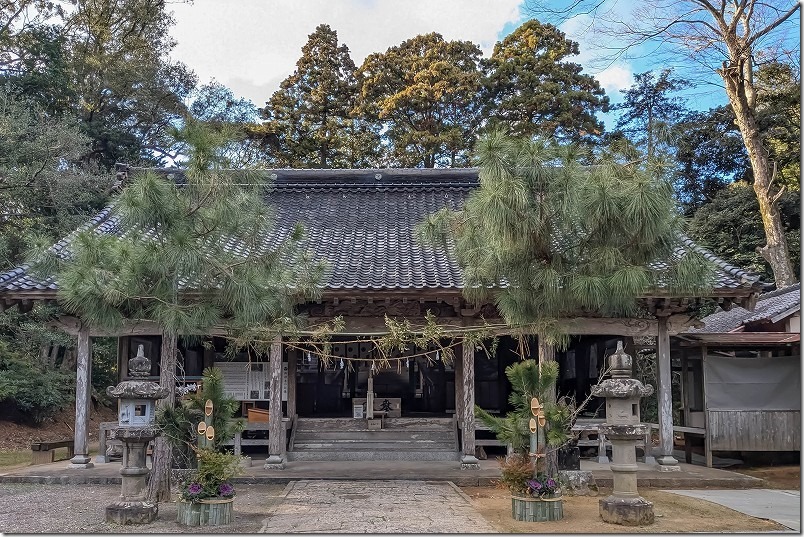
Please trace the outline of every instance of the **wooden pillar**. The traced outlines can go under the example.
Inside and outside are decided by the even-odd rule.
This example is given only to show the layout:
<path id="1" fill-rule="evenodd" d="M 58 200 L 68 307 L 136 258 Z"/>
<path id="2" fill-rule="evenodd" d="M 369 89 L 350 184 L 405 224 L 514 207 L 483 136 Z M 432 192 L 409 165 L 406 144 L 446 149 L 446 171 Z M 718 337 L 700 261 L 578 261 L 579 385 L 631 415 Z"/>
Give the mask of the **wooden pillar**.
<path id="1" fill-rule="evenodd" d="M 709 419 L 710 415 L 708 409 L 708 405 L 706 389 L 707 388 L 706 363 L 707 347 L 705 344 L 701 346 L 701 370 L 703 387 L 702 391 L 703 395 L 704 425 L 704 437 L 705 463 L 708 468 L 711 468 L 713 463 L 711 445 L 711 431 L 709 423 Z"/>
<path id="2" fill-rule="evenodd" d="M 287 416 L 292 419 L 296 413 L 296 395 L 297 381 L 296 377 L 297 373 L 297 362 L 300 351 L 294 349 L 288 351 L 288 382 L 287 405 Z"/>
<path id="3" fill-rule="evenodd" d="M 91 390 L 91 343 L 89 335 L 89 327 L 82 322 L 78 332 L 77 351 L 76 386 L 76 404 L 74 438 L 74 454 L 68 467 L 75 469 L 86 469 L 94 466 L 88 454 L 88 432 Z"/>
<path id="4" fill-rule="evenodd" d="M 463 355 L 455 355 L 454 362 L 454 384 L 455 406 L 456 418 L 461 427 L 463 427 L 463 410 L 464 406 L 463 397 Z"/>
<path id="5" fill-rule="evenodd" d="M 538 361 L 540 366 L 546 362 L 556 362 L 555 347 L 547 342 L 542 336 L 538 336 Z M 548 476 L 554 477 L 558 475 L 558 455 L 556 450 L 548 447 L 546 451 L 546 472 Z M 545 394 L 547 401 L 552 403 L 556 402 L 555 385 L 552 390 Z M 588 383 L 588 374 L 589 362 L 587 358 L 586 363 L 584 376 Z M 576 362 L 576 375 L 580 374 L 578 367 Z M 588 351 L 586 355 L 588 358 Z"/>
<path id="6" fill-rule="evenodd" d="M 269 403 L 269 456 L 266 460 L 264 467 L 268 469 L 284 469 L 283 445 L 285 441 L 285 431 L 283 426 L 281 406 L 281 397 L 282 349 L 281 336 L 273 340 L 270 350 L 269 377 L 270 396 Z"/>
<path id="7" fill-rule="evenodd" d="M 462 429 L 462 434 L 463 452 L 461 460 L 461 469 L 479 469 L 479 465 L 478 460 L 475 455 L 475 415 L 474 411 L 475 399 L 475 379 L 474 356 L 474 347 L 464 341 L 461 346 L 462 348 L 461 358 L 463 363 L 461 379 L 462 379 L 462 420 L 463 424 Z"/>
<path id="8" fill-rule="evenodd" d="M 659 436 L 660 441 L 657 460 L 660 470 L 667 471 L 679 471 L 678 461 L 672 456 L 673 446 L 673 428 L 670 343 L 666 316 L 658 316 L 657 359 L 658 373 L 657 377 Z"/>

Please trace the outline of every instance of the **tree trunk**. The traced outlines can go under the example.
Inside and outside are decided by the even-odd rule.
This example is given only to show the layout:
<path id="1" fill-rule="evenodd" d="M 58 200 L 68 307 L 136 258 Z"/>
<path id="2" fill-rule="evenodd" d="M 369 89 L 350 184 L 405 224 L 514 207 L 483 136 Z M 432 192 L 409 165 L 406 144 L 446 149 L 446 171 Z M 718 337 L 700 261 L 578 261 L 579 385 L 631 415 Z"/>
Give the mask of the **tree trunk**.
<path id="1" fill-rule="evenodd" d="M 755 90 L 750 75 L 745 75 L 751 68 L 750 59 L 742 58 L 733 51 L 740 50 L 739 44 L 726 42 L 731 53 L 731 64 L 718 71 L 725 83 L 726 92 L 735 114 L 737 124 L 742 136 L 751 163 L 754 179 L 753 187 L 757 197 L 766 237 L 766 245 L 758 250 L 772 268 L 777 288 L 787 287 L 798 281 L 791 262 L 788 247 L 775 197 L 777 190 L 772 186 L 773 174 L 767 151 L 763 147 L 755 113 Z"/>
<path id="2" fill-rule="evenodd" d="M 547 343 L 542 336 L 538 336 L 538 361 L 540 365 L 547 362 L 551 362 L 556 360 L 555 353 L 555 347 Z M 556 477 L 558 474 L 558 453 L 556 449 L 547 445 L 546 454 L 546 474 L 551 477 Z M 548 402 L 552 403 L 556 403 L 556 398 L 555 385 L 554 388 L 545 395 Z"/>
<path id="3" fill-rule="evenodd" d="M 172 464 L 172 447 L 165 436 L 159 436 L 154 441 L 152 464 L 147 494 L 148 501 L 157 502 L 170 501 L 170 476 Z M 175 381 L 177 334 L 163 333 L 160 353 L 160 386 L 168 389 L 168 395 L 163 399 L 158 400 L 156 404 L 157 410 L 164 407 L 173 407 L 175 403 Z"/>

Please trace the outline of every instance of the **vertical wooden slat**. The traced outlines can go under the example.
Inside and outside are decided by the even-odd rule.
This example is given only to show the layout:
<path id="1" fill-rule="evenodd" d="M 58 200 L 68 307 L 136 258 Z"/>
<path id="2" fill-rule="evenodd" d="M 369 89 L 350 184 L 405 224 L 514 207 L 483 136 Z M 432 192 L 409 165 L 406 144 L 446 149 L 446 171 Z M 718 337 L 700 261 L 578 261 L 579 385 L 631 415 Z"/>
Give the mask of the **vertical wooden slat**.
<path id="1" fill-rule="evenodd" d="M 297 373 L 297 362 L 300 351 L 291 348 L 288 352 L 288 383 L 287 406 L 287 411 L 288 417 L 293 418 L 296 413 L 296 399 L 297 381 L 296 377 Z"/>

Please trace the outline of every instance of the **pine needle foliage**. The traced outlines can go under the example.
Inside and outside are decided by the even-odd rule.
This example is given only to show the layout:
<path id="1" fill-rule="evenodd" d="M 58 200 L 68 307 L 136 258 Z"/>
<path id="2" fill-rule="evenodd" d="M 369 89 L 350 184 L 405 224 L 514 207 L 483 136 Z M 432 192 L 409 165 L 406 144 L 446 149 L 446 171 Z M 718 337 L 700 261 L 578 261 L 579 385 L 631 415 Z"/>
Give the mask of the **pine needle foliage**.
<path id="1" fill-rule="evenodd" d="M 534 360 L 530 359 L 514 363 L 506 368 L 505 373 L 512 386 L 509 402 L 513 408 L 505 417 L 493 416 L 478 406 L 474 406 L 476 416 L 493 431 L 501 442 L 511 445 L 515 453 L 525 456 L 528 452 L 530 439 L 529 422 L 532 417 L 530 405 L 532 397 L 536 397 L 543 404 L 546 423 L 546 437 L 547 445 L 555 448 L 562 445 L 569 439 L 568 434 L 572 410 L 562 402 L 555 403 L 550 401 L 549 396 L 555 389 L 555 384 L 559 374 L 558 362 L 547 362 L 540 365 Z"/>
<path id="2" fill-rule="evenodd" d="M 195 458 L 194 449 L 197 438 L 197 424 L 204 419 L 204 409 L 207 400 L 211 400 L 214 408 L 211 425 L 215 428 L 215 435 L 212 448 L 221 452 L 225 443 L 243 430 L 244 425 L 243 420 L 233 418 L 240 405 L 238 401 L 226 395 L 224 391 L 223 376 L 219 368 L 209 367 L 203 371 L 202 389 L 190 395 L 178 407 L 162 407 L 157 414 L 157 423 L 174 448 L 187 455 L 191 455 L 191 459 L 184 462 L 193 463 Z"/>
<path id="3" fill-rule="evenodd" d="M 281 243 L 268 245 L 265 241 L 271 234 L 274 218 L 264 200 L 266 178 L 257 172 L 223 170 L 220 164 L 220 149 L 226 141 L 221 134 L 199 125 L 190 124 L 181 135 L 192 148 L 186 171 L 180 180 L 149 172 L 138 175 L 113 203 L 111 220 L 124 232 L 120 237 L 86 228 L 73 235 L 67 257 L 61 258 L 51 252 L 36 260 L 40 272 L 57 273 L 60 300 L 68 311 L 76 314 L 93 326 L 112 329 L 119 327 L 124 319 L 145 319 L 157 322 L 168 333 L 187 335 L 206 333 L 209 328 L 225 321 L 232 330 L 287 321 L 297 303 L 316 296 L 324 267 L 298 248 L 304 230 L 298 229 Z"/>
<path id="4" fill-rule="evenodd" d="M 429 216 L 417 229 L 420 241 L 451 247 L 463 270 L 465 298 L 475 303 L 494 302 L 509 325 L 534 325 L 541 334 L 560 345 L 563 341 L 557 319 L 570 316 L 627 316 L 636 314 L 641 296 L 703 295 L 713 284 L 713 267 L 701 254 L 680 248 L 684 223 L 673 199 L 672 185 L 638 162 L 623 163 L 615 154 L 602 157 L 592 164 L 592 157 L 574 146 L 560 146 L 550 142 L 509 137 L 499 130 L 482 137 L 476 148 L 480 185 L 467 199 L 463 208 L 455 212 L 446 208 Z"/>

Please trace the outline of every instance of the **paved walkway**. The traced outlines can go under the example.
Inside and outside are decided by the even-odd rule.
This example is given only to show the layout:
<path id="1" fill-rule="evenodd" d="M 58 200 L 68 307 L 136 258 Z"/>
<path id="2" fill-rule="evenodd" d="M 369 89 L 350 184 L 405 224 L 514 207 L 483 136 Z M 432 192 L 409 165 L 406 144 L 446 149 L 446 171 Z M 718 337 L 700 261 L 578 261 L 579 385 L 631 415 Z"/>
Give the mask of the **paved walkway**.
<path id="1" fill-rule="evenodd" d="M 283 500 L 275 506 L 259 532 L 278 534 L 302 532 L 307 533 L 495 533 L 494 528 L 472 507 L 468 498 L 451 482 L 407 481 L 396 480 L 380 481 L 320 481 L 302 480 L 289 483 L 285 488 Z"/>
<path id="2" fill-rule="evenodd" d="M 801 500 L 800 491 L 791 490 L 751 489 L 749 490 L 667 490 L 666 492 L 697 498 L 719 504 L 739 512 L 755 517 L 774 521 L 800 533 L 801 529 Z"/>

